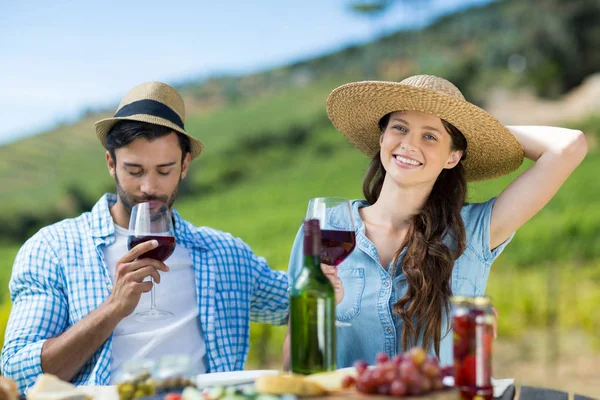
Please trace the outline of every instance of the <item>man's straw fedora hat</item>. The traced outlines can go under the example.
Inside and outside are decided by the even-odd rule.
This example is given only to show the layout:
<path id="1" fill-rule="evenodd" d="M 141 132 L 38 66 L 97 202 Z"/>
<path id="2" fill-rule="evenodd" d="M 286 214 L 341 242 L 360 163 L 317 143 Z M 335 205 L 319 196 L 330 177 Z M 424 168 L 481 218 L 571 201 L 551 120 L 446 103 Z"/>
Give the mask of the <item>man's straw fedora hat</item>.
<path id="1" fill-rule="evenodd" d="M 399 111 L 418 111 L 437 116 L 453 125 L 462 132 L 467 141 L 466 158 L 463 160 L 467 181 L 479 181 L 498 177 L 509 173 L 519 168 L 524 156 L 522 147 L 513 134 L 495 118 L 482 109 L 466 101 L 460 91 L 451 83 L 443 78 L 427 75 L 416 75 L 399 82 L 369 81 L 345 84 L 333 90 L 327 101 L 327 109 L 328 115 L 334 126 L 353 144 L 370 158 L 374 157 L 380 149 L 379 140 L 381 133 L 378 126 L 379 120 L 388 113 Z"/>
<path id="2" fill-rule="evenodd" d="M 186 135 L 190 138 L 190 149 L 192 159 L 201 154 L 204 147 L 203 143 L 186 132 L 184 127 L 185 115 L 185 106 L 182 98 L 175 88 L 160 82 L 147 82 L 139 85 L 130 90 L 124 97 L 118 107 L 114 117 L 101 120 L 95 123 L 96 132 L 101 143 L 105 146 L 107 134 L 117 122 L 125 120 L 144 122 L 167 127 Z"/>

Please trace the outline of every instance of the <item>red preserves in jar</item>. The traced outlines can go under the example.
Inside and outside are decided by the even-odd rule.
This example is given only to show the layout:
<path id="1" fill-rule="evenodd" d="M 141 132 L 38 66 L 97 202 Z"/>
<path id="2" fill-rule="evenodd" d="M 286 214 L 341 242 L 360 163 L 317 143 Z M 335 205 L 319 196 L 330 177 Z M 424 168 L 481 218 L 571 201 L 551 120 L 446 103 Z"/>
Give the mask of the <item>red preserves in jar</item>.
<path id="1" fill-rule="evenodd" d="M 490 298 L 485 296 L 472 298 L 456 296 L 452 298 L 453 312 L 453 339 L 455 386 L 461 391 L 461 398 L 466 400 L 477 399 L 493 399 L 493 391 L 491 380 L 492 349 L 494 317 Z"/>
<path id="2" fill-rule="evenodd" d="M 453 311 L 453 350 L 455 387 L 459 388 L 467 386 L 466 374 L 463 367 L 465 358 L 474 352 L 473 328 L 469 318 L 469 313 L 473 307 L 472 298 L 461 296 L 454 296 L 451 300 Z"/>

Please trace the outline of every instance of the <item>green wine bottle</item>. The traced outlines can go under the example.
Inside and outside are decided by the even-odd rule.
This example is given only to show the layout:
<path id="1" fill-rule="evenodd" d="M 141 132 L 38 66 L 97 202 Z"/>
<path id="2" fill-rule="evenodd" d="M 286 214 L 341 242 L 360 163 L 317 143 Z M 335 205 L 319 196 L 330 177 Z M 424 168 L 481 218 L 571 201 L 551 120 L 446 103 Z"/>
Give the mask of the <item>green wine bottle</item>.
<path id="1" fill-rule="evenodd" d="M 333 286 L 323 273 L 320 266 L 321 240 L 321 233 L 318 219 L 304 220 L 304 252 L 303 267 L 299 275 L 293 284 L 290 295 L 291 372 L 302 374 L 309 374 L 319 372 L 335 370 L 336 357 L 335 320 L 335 294 Z"/>

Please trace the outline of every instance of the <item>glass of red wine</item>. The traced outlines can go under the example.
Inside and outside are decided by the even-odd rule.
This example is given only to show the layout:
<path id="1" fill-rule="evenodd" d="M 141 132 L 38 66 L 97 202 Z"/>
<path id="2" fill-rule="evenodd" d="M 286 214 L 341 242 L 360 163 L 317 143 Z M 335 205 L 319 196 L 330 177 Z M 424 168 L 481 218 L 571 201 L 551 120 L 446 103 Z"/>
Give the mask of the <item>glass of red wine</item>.
<path id="1" fill-rule="evenodd" d="M 354 223 L 354 219 L 350 202 L 348 199 L 335 197 L 320 197 L 309 200 L 306 217 L 308 219 L 319 219 L 322 236 L 321 262 L 325 264 L 336 267 L 355 249 L 356 241 Z M 336 326 L 351 326 L 350 323 L 342 322 L 336 320 Z"/>
<path id="2" fill-rule="evenodd" d="M 129 251 L 137 245 L 150 240 L 157 240 L 159 245 L 155 248 L 139 256 L 139 258 L 151 258 L 163 262 L 172 254 L 175 248 L 175 239 L 171 213 L 169 207 L 164 203 L 157 201 L 150 201 L 134 205 L 131 212 L 129 227 L 128 245 Z M 148 321 L 164 320 L 173 317 L 173 313 L 160 309 L 155 306 L 155 285 L 154 282 L 151 291 L 151 304 L 150 309 L 144 311 L 138 312 L 134 315 L 137 320 Z"/>

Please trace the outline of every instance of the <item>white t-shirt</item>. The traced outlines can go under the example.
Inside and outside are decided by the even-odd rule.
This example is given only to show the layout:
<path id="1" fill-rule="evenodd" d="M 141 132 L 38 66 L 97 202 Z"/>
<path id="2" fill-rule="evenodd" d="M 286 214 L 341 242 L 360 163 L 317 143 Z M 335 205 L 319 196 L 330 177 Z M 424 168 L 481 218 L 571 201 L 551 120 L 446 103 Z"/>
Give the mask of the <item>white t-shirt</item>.
<path id="1" fill-rule="evenodd" d="M 118 378 L 119 369 L 125 361 L 142 358 L 155 360 L 165 355 L 190 355 L 194 373 L 206 373 L 205 357 L 206 353 L 205 341 L 198 317 L 199 311 L 194 272 L 189 250 L 181 245 L 177 244 L 173 253 L 164 263 L 171 269 L 167 272 L 160 272 L 161 282 L 155 286 L 155 306 L 173 313 L 174 317 L 166 321 L 140 322 L 135 320 L 134 313 L 150 309 L 150 292 L 142 294 L 140 301 L 133 313 L 119 322 L 113 333 L 111 368 L 111 383 L 114 384 Z M 128 251 L 127 246 L 128 231 L 120 226 L 115 225 L 116 239 L 113 244 L 104 248 L 104 256 L 113 284 L 117 261 Z"/>

